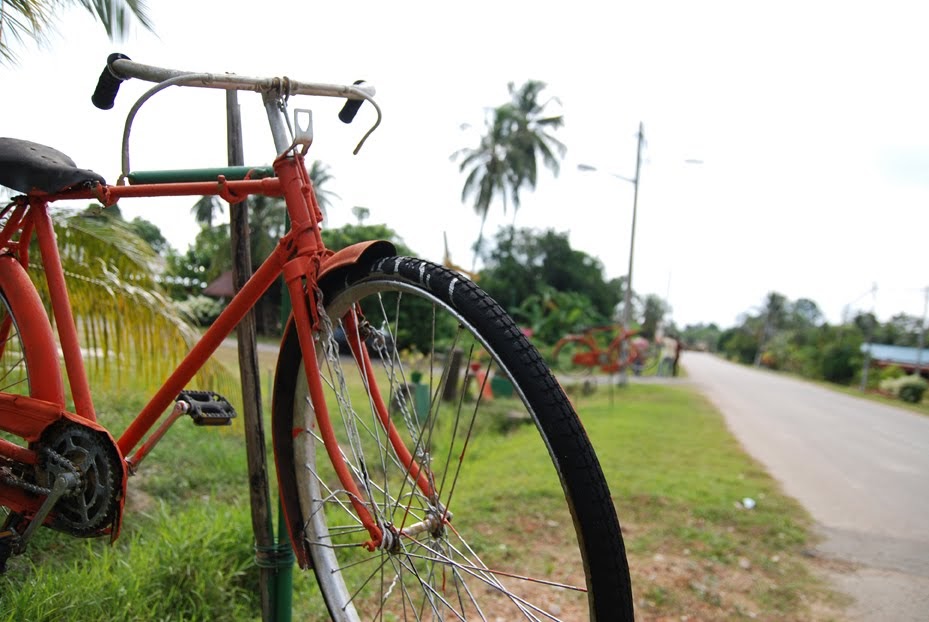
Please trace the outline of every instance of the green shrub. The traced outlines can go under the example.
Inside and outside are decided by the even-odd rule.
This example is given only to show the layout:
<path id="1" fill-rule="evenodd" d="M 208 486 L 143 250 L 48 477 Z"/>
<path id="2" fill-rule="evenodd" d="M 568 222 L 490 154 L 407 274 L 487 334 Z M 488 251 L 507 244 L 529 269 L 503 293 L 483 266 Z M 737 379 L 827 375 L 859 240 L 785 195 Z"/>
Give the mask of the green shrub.
<path id="1" fill-rule="evenodd" d="M 218 300 L 202 295 L 194 295 L 178 303 L 179 307 L 200 326 L 208 326 L 216 319 L 223 309 L 223 305 Z"/>
<path id="2" fill-rule="evenodd" d="M 906 382 L 901 386 L 899 393 L 900 399 L 906 402 L 915 404 L 920 402 L 927 388 L 927 383 L 921 378 L 908 378 Z"/>
<path id="3" fill-rule="evenodd" d="M 881 369 L 878 375 L 880 381 L 897 379 L 906 375 L 903 369 L 896 365 L 891 365 Z"/>
<path id="4" fill-rule="evenodd" d="M 908 403 L 919 403 L 929 385 L 921 376 L 915 374 L 896 378 L 891 378 L 880 381 L 880 389 Z"/>
<path id="5" fill-rule="evenodd" d="M 823 378 L 828 381 L 841 384 L 848 384 L 854 377 L 860 363 L 860 355 L 852 345 L 838 343 L 829 345 L 824 349 L 821 361 L 821 370 Z"/>

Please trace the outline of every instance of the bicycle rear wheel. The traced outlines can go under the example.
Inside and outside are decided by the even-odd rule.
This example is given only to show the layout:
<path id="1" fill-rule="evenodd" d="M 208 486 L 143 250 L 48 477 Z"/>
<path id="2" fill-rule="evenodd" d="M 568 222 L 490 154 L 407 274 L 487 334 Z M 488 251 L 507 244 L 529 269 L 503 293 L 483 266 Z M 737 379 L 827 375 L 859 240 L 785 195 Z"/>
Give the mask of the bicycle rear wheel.
<path id="1" fill-rule="evenodd" d="M 334 620 L 479 619 L 632 619 L 631 592 L 623 542 L 610 495 L 592 447 L 570 403 L 536 351 L 505 312 L 473 283 L 440 266 L 409 258 L 386 258 L 358 268 L 347 277 L 321 285 L 325 309 L 335 326 L 321 330 L 318 350 L 329 410 L 343 454 L 362 493 L 362 501 L 389 537 L 385 546 L 370 553 L 360 545 L 368 539 L 326 456 L 309 400 L 296 331 L 289 330 L 283 341 L 275 387 L 275 431 L 276 450 L 293 451 L 304 537 L 329 614 Z M 415 459 L 412 467 L 399 459 L 373 406 L 377 400 L 358 364 L 340 350 L 337 335 L 352 331 L 352 322 L 342 321 L 360 311 L 364 318 L 359 333 L 369 352 L 381 394 L 389 404 L 390 421 Z"/>
<path id="2" fill-rule="evenodd" d="M 30 395 L 29 375 L 26 363 L 25 353 L 18 325 L 11 311 L 11 306 L 5 293 L 0 289 L 0 392 L 22 395 Z"/>
<path id="3" fill-rule="evenodd" d="M 0 257 L 0 392 L 19 395 L 26 395 L 63 405 L 64 394 L 56 347 L 53 338 L 53 331 L 44 307 L 24 268 L 12 256 L 4 255 Z"/>

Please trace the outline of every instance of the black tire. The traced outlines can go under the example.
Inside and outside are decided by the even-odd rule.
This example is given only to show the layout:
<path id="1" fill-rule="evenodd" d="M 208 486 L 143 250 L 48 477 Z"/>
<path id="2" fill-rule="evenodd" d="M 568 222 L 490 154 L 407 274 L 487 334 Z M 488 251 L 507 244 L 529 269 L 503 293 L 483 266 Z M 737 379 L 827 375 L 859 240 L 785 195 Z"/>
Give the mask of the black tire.
<path id="1" fill-rule="evenodd" d="M 384 429 L 378 425 L 352 359 L 339 356 L 335 342 L 322 334 L 318 348 L 331 419 L 369 508 L 387 532 L 395 533 L 394 548 L 369 552 L 359 547 L 369 534 L 339 527 L 355 517 L 314 432 L 315 420 L 308 403 L 299 345 L 292 325 L 284 336 L 275 384 L 275 430 L 288 430 L 295 469 L 304 538 L 330 615 L 335 620 L 396 619 L 568 619 L 633 620 L 633 609 L 628 568 L 620 529 L 605 479 L 586 433 L 565 394 L 537 352 L 502 308 L 469 280 L 439 266 L 416 259 L 395 257 L 373 261 L 320 283 L 325 306 L 335 325 L 359 304 L 373 329 L 365 335 L 384 401 L 395 405 L 390 418 L 432 483 L 426 494 L 412 486 L 408 470 L 385 448 Z M 409 386 L 413 375 L 406 349 L 428 343 L 425 359 L 418 361 L 426 389 L 418 399 L 399 387 Z M 341 425 L 344 417 L 358 429 L 353 447 Z M 496 397 L 488 400 L 485 382 L 492 371 Z M 348 388 L 339 399 L 333 397 L 342 372 Z M 371 348 L 371 336 L 383 335 L 385 347 Z M 456 357 L 445 353 L 458 348 L 459 374 L 450 369 Z M 462 388 L 451 392 L 447 386 L 452 378 Z M 561 584 L 587 589 L 586 595 Z"/>

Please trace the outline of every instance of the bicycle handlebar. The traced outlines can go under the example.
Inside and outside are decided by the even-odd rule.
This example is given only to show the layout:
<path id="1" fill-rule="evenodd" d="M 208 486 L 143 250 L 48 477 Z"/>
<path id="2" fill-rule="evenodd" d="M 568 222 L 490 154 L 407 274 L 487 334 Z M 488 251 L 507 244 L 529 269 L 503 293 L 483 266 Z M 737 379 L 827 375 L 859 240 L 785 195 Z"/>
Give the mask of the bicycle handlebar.
<path id="1" fill-rule="evenodd" d="M 115 98 L 121 82 L 126 79 L 113 72 L 112 64 L 115 60 L 122 59 L 128 59 L 128 57 L 119 53 L 114 53 L 109 56 L 106 64 L 98 80 L 98 82 L 91 99 L 94 105 L 101 110 L 109 110 L 114 106 Z"/>
<path id="2" fill-rule="evenodd" d="M 111 109 L 121 82 L 131 78 L 158 83 L 171 79 L 175 85 L 227 90 L 231 89 L 264 93 L 280 91 L 282 95 L 306 95 L 330 97 L 344 97 L 356 112 L 363 100 L 370 100 L 375 94 L 375 88 L 359 81 L 352 85 L 339 85 L 296 81 L 286 77 L 278 78 L 263 78 L 226 74 L 200 73 L 163 68 L 133 61 L 123 54 L 110 54 L 92 97 L 94 105 L 102 109 Z M 355 116 L 353 111 L 346 121 L 341 112 L 339 117 L 347 123 Z"/>
<path id="3" fill-rule="evenodd" d="M 261 93 L 267 107 L 273 99 L 284 99 L 296 95 L 303 95 L 346 98 L 346 102 L 339 114 L 339 118 L 345 123 L 351 123 L 362 103 L 369 100 L 377 115 L 373 124 L 362 137 L 352 153 L 357 154 L 367 139 L 379 125 L 381 120 L 381 110 L 373 98 L 375 91 L 373 86 L 357 81 L 352 85 L 342 85 L 302 82 L 285 77 L 275 78 L 261 78 L 227 74 L 197 73 L 165 68 L 134 62 L 124 54 L 114 53 L 109 56 L 92 97 L 92 102 L 100 109 L 107 110 L 112 108 L 121 83 L 131 78 L 157 83 L 148 92 L 138 99 L 128 114 L 123 136 L 122 157 L 122 178 L 129 175 L 129 135 L 133 120 L 140 107 L 154 94 L 170 86 L 185 86 L 226 90 L 251 91 Z M 272 133 L 279 150 L 286 149 L 286 145 L 277 145 L 281 127 L 280 120 L 270 119 Z"/>

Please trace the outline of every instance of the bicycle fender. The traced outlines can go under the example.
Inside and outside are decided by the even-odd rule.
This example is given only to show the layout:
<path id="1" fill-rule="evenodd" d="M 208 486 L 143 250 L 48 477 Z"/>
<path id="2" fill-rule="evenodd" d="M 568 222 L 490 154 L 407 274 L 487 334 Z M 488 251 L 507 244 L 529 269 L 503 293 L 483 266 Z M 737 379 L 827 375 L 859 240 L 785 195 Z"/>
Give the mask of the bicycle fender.
<path id="1" fill-rule="evenodd" d="M 28 344 L 28 356 L 27 365 L 30 371 L 31 396 L 63 407 L 65 402 L 63 384 L 60 372 L 56 373 L 60 368 L 57 348 L 54 341 L 52 328 L 45 309 L 33 284 L 25 270 L 16 258 L 10 255 L 2 255 L 0 259 L 0 288 L 6 295 L 7 300 L 17 321 L 24 345 Z"/>
<path id="2" fill-rule="evenodd" d="M 292 313 L 284 328 L 272 395 L 272 442 L 282 510 L 289 537 L 299 566 L 305 570 L 312 566 L 311 558 L 302 533 L 305 522 L 298 499 L 298 486 L 293 445 L 295 430 L 288 429 L 287 419 L 281 412 L 293 408 L 293 396 L 280 388 L 289 384 L 285 377 L 293 375 L 298 370 L 289 368 L 290 364 L 299 359 L 299 347 Z M 346 279 L 356 265 L 396 254 L 395 246 L 388 241 L 379 240 L 358 243 L 336 252 L 324 259 L 318 277 L 318 283 L 331 282 L 335 279 Z"/>
<path id="3" fill-rule="evenodd" d="M 319 281 L 334 273 L 350 269 L 361 261 L 367 261 L 395 255 L 397 250 L 392 243 L 384 240 L 376 240 L 357 243 L 336 252 L 323 260 L 318 278 Z"/>

